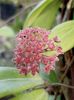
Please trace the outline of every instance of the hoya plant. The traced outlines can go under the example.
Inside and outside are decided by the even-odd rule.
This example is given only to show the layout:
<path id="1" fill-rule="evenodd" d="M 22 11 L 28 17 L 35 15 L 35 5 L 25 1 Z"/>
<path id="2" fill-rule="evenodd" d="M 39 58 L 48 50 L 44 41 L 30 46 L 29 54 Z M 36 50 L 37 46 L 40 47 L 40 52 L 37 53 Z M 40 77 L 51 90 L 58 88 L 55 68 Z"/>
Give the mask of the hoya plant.
<path id="1" fill-rule="evenodd" d="M 54 27 L 54 22 L 56 18 L 57 13 L 60 6 L 61 4 L 62 6 L 61 0 L 43 0 L 29 15 L 25 21 L 23 30 L 18 33 L 16 37 L 16 47 L 14 51 L 14 55 L 13 62 L 14 62 L 16 67 L 0 67 L 0 99 L 6 100 L 65 100 L 61 98 L 62 93 L 63 94 L 62 90 L 64 89 L 65 95 L 66 100 L 68 100 L 67 94 L 68 94 L 66 90 L 69 88 L 73 90 L 74 88 L 74 86 L 70 86 L 68 82 L 68 77 L 66 77 L 67 71 L 67 70 L 64 71 L 62 78 L 60 75 L 57 69 L 57 63 L 59 60 L 59 56 L 63 55 L 66 52 L 74 47 L 74 21 L 71 21 L 65 22 Z M 68 64 L 66 67 L 66 69 L 69 69 L 70 65 Z M 66 78 L 64 81 L 64 77 Z M 69 0 L 71 1 L 73 0 Z"/>
<path id="2" fill-rule="evenodd" d="M 58 57 L 61 53 L 62 54 L 67 51 L 74 46 L 74 33 L 73 35 L 74 30 L 73 25 L 74 27 L 74 21 L 70 21 L 61 24 L 57 26 L 50 31 L 45 29 L 36 27 L 34 28 L 26 28 L 19 32 L 17 36 L 16 37 L 16 47 L 14 51 L 14 58 L 13 60 L 16 65 L 17 68 L 5 67 L 0 67 L 0 97 L 1 99 L 16 100 L 30 100 L 28 99 L 35 100 L 54 100 L 55 97 L 56 99 L 56 93 L 58 89 L 60 90 L 62 88 L 60 86 L 74 89 L 74 87 L 64 83 L 61 83 L 58 73 L 56 70 L 56 66 L 55 62 L 59 60 Z M 61 91 L 58 95 L 57 100 L 61 100 Z M 68 42 L 68 40 L 73 42 Z M 64 46 L 66 45 L 68 46 Z"/>

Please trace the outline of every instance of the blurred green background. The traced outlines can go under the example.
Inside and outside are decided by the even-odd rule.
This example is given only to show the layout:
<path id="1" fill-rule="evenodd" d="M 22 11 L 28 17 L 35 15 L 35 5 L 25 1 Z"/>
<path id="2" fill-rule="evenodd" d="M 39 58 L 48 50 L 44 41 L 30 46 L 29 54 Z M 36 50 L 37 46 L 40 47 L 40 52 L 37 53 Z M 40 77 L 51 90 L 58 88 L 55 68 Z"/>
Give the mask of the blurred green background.
<path id="1" fill-rule="evenodd" d="M 15 45 L 14 46 L 15 42 L 15 39 L 16 35 L 19 31 L 20 30 L 22 29 L 25 21 L 25 19 L 30 11 L 34 8 L 34 6 L 38 4 L 39 0 L 0 0 L 0 66 L 14 66 L 12 59 L 13 57 L 13 52 Z"/>

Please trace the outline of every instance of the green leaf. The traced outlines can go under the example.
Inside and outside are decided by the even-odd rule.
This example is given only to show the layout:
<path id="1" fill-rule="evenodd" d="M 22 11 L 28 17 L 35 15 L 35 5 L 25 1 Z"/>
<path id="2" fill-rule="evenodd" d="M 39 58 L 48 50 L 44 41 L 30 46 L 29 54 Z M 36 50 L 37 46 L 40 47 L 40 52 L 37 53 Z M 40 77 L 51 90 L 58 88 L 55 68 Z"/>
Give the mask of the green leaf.
<path id="1" fill-rule="evenodd" d="M 31 75 L 26 76 L 22 76 L 14 69 L 16 68 L 12 68 L 8 67 L 10 68 L 6 67 L 2 67 L 4 68 L 0 67 L 0 98 L 4 96 L 12 94 L 16 94 L 24 90 L 32 87 L 43 83 L 42 79 L 37 75 L 33 77 L 31 76 L 33 75 L 29 76 Z"/>
<path id="2" fill-rule="evenodd" d="M 55 83 L 59 81 L 58 79 L 58 75 L 57 75 L 56 71 L 52 70 L 52 72 L 51 70 L 49 74 L 48 74 L 44 72 L 44 67 L 42 63 L 40 66 L 40 75 L 44 80 L 49 82 L 50 83 Z"/>
<path id="3" fill-rule="evenodd" d="M 65 22 L 56 26 L 56 27 L 51 30 L 51 34 L 49 35 L 49 39 L 54 38 L 52 37 L 58 36 L 61 40 L 61 42 L 57 44 L 60 45 L 62 48 L 64 53 L 65 52 L 69 50 L 74 47 L 74 21 L 68 21 L 66 22 Z M 44 54 L 48 56 L 49 55 L 53 55 L 54 53 L 49 51 L 44 53 Z"/>
<path id="4" fill-rule="evenodd" d="M 25 75 L 27 76 L 23 75 L 19 74 L 19 73 L 15 67 L 14 68 L 12 67 L 0 67 L 0 80 L 3 79 L 7 79 L 20 78 L 33 78 L 31 77 L 36 78 L 37 78 L 41 80 L 41 79 L 38 74 L 37 74 L 33 76 L 31 74 Z"/>
<path id="5" fill-rule="evenodd" d="M 25 22 L 24 27 L 33 26 L 31 27 L 36 26 L 46 28 L 48 29 L 52 27 L 56 17 L 56 15 L 58 11 L 60 4 L 60 0 L 55 0 L 57 1 L 53 0 L 45 0 L 43 1 L 30 13 Z"/>
<path id="6" fill-rule="evenodd" d="M 17 96 L 13 99 L 10 100 L 48 100 L 48 94 L 46 93 L 47 92 L 42 89 L 39 90 L 36 90 L 32 92 L 25 94 L 24 94 Z"/>
<path id="7" fill-rule="evenodd" d="M 16 69 L 14 66 L 14 68 L 12 67 L 0 67 L 0 81 L 1 79 L 5 79 L 18 78 L 24 78 L 24 76 L 20 74 L 19 73 Z M 26 77 L 30 77 L 28 76 L 30 75 L 26 76 Z"/>
<path id="8" fill-rule="evenodd" d="M 7 26 L 3 26 L 5 27 L 1 27 L 0 30 L 0 36 L 7 37 L 5 38 L 10 37 L 14 37 L 15 36 L 14 32 L 11 27 Z"/>
<path id="9" fill-rule="evenodd" d="M 51 72 L 50 70 L 49 79 L 49 83 L 57 83 L 59 81 L 58 78 L 57 74 L 53 69 Z"/>
<path id="10" fill-rule="evenodd" d="M 53 95 L 49 95 L 49 100 L 54 100 L 55 96 Z M 61 96 L 59 95 L 57 98 L 57 100 L 61 100 Z"/>

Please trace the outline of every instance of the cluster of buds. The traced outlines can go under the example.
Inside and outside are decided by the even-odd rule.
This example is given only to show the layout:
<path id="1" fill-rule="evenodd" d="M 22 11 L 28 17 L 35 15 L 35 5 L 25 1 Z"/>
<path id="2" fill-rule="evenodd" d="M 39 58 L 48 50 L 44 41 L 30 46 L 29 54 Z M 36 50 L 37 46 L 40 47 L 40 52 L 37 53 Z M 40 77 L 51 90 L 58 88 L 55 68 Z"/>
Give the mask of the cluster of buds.
<path id="1" fill-rule="evenodd" d="M 61 47 L 56 45 L 56 42 L 60 42 L 60 40 L 57 36 L 52 39 L 49 39 L 49 35 L 51 32 L 41 28 L 27 28 L 23 30 L 19 32 L 19 33 L 16 38 L 17 43 L 15 51 L 14 61 L 16 64 L 17 68 L 21 74 L 23 74 L 27 75 L 28 73 L 32 73 L 34 76 L 38 71 L 39 73 L 40 68 L 40 64 L 43 64 L 44 66 L 44 68 L 43 68 L 46 73 L 48 73 L 52 70 L 54 69 L 55 61 L 59 60 L 58 59 L 57 56 L 62 53 L 62 49 Z M 47 51 L 56 51 L 55 55 L 51 56 L 47 56 L 43 53 Z"/>

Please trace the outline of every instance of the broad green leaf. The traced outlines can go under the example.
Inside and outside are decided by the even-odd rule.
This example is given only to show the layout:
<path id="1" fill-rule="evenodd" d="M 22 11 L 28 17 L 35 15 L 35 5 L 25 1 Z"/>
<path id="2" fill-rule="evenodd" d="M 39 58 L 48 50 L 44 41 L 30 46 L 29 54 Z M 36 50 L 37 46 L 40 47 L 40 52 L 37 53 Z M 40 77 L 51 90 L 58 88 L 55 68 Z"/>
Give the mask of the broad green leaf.
<path id="1" fill-rule="evenodd" d="M 8 79 L 0 80 L 0 98 L 4 96 L 14 94 L 14 95 L 19 93 L 24 90 L 32 87 L 40 84 L 43 83 L 41 80 L 34 78 L 36 79 L 32 78 L 15 78 L 11 79 Z"/>
<path id="2" fill-rule="evenodd" d="M 49 39 L 54 38 L 52 37 L 58 36 L 61 40 L 61 42 L 57 44 L 60 45 L 62 48 L 64 53 L 65 52 L 69 50 L 74 47 L 74 21 L 68 21 L 66 22 L 65 22 L 56 26 L 56 27 L 52 29 L 50 36 L 49 34 Z M 51 54 L 50 50 L 49 52 L 46 52 L 43 54 L 47 55 L 51 55 Z"/>
<path id="3" fill-rule="evenodd" d="M 3 26 L 5 27 L 1 27 L 0 30 L 0 36 L 7 37 L 14 37 L 15 36 L 14 32 L 15 33 L 12 29 L 12 28 L 8 26 Z"/>
<path id="4" fill-rule="evenodd" d="M 33 77 L 34 76 L 27 75 L 29 76 L 22 76 L 14 69 L 16 68 L 12 68 L 8 67 L 10 68 L 6 67 L 2 67 L 4 68 L 0 67 L 0 98 L 4 96 L 12 94 L 16 94 L 28 88 L 31 88 L 32 87 L 43 83 L 42 79 L 37 75 Z"/>
<path id="5" fill-rule="evenodd" d="M 43 27 L 48 29 L 52 27 L 53 24 L 56 17 L 56 15 L 58 11 L 58 9 L 60 5 L 60 0 L 55 0 L 57 1 L 53 0 L 45 0 L 43 1 L 30 13 L 25 22 L 24 27 L 27 27 L 32 26 L 33 27 L 34 26 Z"/>
<path id="6" fill-rule="evenodd" d="M 61 40 L 61 43 L 59 44 L 63 49 L 64 53 L 65 52 L 69 50 L 74 47 L 74 21 L 67 21 L 69 22 L 65 22 L 59 25 L 52 29 L 52 33 L 51 36 L 58 35 L 58 36 Z"/>
<path id="7" fill-rule="evenodd" d="M 48 4 L 52 2 L 54 0 L 48 0 L 50 1 L 45 0 L 41 2 L 30 12 L 30 13 L 27 18 L 25 23 L 27 27 L 28 26 L 31 26 L 29 25 L 33 23 L 32 22 L 36 20 L 36 19 L 39 15 L 45 8 Z"/>
<path id="8" fill-rule="evenodd" d="M 17 96 L 13 99 L 10 100 L 48 100 L 48 94 L 46 93 L 47 92 L 42 89 L 39 90 L 36 90 L 32 92 L 25 94 L 24 94 Z M 50 100 L 51 100 L 51 99 L 50 98 Z"/>

